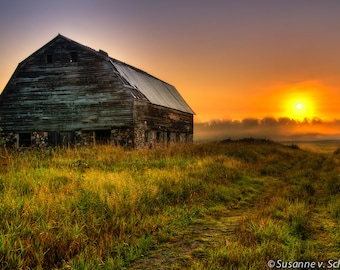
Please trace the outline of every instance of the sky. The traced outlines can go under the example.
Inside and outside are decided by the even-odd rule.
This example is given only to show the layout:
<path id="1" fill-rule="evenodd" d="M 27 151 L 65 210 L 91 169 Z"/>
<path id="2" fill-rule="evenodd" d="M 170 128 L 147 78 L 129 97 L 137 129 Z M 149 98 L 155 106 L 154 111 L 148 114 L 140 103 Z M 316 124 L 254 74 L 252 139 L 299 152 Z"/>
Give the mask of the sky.
<path id="1" fill-rule="evenodd" d="M 208 0 L 60 0 L 56 1 L 36 0 L 1 0 L 0 8 L 0 91 L 4 88 L 19 63 L 60 33 L 69 38 L 97 50 L 102 49 L 112 57 L 139 68 L 175 86 L 196 114 L 195 121 L 200 137 L 203 133 L 202 129 L 218 125 L 221 136 L 228 135 L 231 129 L 236 129 L 246 133 L 240 125 L 255 119 L 258 128 L 263 128 L 264 119 L 272 119 L 279 126 L 288 127 L 282 119 L 304 123 L 291 129 L 292 134 L 304 132 L 311 134 L 331 134 L 335 139 L 340 133 L 340 75 L 340 30 L 340 0 Z"/>

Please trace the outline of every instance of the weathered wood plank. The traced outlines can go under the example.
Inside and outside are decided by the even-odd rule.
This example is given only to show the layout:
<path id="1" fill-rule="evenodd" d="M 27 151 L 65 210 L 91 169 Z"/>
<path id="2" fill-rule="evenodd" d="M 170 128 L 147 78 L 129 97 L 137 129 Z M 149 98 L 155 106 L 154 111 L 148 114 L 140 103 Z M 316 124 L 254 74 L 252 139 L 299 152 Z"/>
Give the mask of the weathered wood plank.
<path id="1" fill-rule="evenodd" d="M 86 50 L 82 50 L 76 46 L 72 46 L 66 41 L 61 40 L 33 57 L 19 66 L 15 76 L 8 85 L 5 97 L 6 103 L 1 104 L 1 124 L 6 130 L 18 132 L 28 130 L 57 130 L 61 129 L 70 130 L 99 128 L 103 126 L 133 126 L 132 110 L 133 106 L 133 97 L 125 91 L 124 87 L 117 74 L 112 73 L 112 66 L 96 55 Z M 78 51 L 78 62 L 70 63 L 69 56 L 71 51 Z M 51 53 L 53 57 L 53 64 L 47 64 L 45 58 L 47 53 Z"/>
<path id="2" fill-rule="evenodd" d="M 52 41 L 20 63 L 0 97 L 0 126 L 8 133 L 12 133 L 11 138 L 20 137 L 18 133 L 44 134 L 43 141 L 49 137 L 55 142 L 65 138 L 69 141 L 84 135 L 86 143 L 94 140 L 95 131 L 102 130 L 111 134 L 113 145 L 145 145 L 147 133 L 152 132 L 151 144 L 155 141 L 159 141 L 161 137 L 166 141 L 174 140 L 174 136 L 193 136 L 193 114 L 151 103 L 141 90 L 132 85 L 117 71 L 110 58 L 61 36 Z M 142 72 L 135 68 L 133 72 Z M 142 76 L 151 76 L 144 72 Z M 158 79 L 153 78 L 153 83 Z M 158 81 L 152 85 L 157 85 Z"/>

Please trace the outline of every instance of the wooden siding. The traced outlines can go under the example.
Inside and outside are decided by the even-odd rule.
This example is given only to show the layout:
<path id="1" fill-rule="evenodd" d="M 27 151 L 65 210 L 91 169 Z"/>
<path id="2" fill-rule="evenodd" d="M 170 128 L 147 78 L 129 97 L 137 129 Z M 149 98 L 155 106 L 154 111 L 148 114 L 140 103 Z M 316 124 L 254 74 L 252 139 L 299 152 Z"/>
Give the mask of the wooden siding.
<path id="1" fill-rule="evenodd" d="M 20 63 L 0 97 L 0 127 L 4 130 L 2 134 L 6 146 L 27 147 L 44 147 L 48 145 L 89 145 L 104 142 L 130 148 L 150 147 L 178 142 L 192 142 L 193 136 L 193 112 L 179 94 L 175 88 L 140 70 L 108 57 L 106 53 L 102 51 L 98 52 L 59 35 Z M 129 76 L 120 73 L 125 65 L 129 68 Z M 164 103 L 153 100 L 155 97 L 164 99 Z M 168 93 L 178 93 L 171 99 Z M 179 101 L 184 102 L 180 108 L 176 105 Z"/>
<path id="2" fill-rule="evenodd" d="M 133 127 L 133 98 L 130 91 L 126 91 L 120 78 L 114 71 L 112 64 L 99 54 L 94 53 L 66 39 L 60 37 L 49 43 L 21 63 L 5 88 L 0 100 L 0 127 L 9 132 L 57 131 L 92 130 L 117 127 Z M 71 53 L 77 52 L 77 62 L 71 62 Z"/>
<path id="3" fill-rule="evenodd" d="M 140 101 L 135 100 L 134 111 L 134 117 L 135 125 L 143 125 L 146 130 L 163 130 L 167 131 L 184 133 L 193 134 L 193 115 L 189 113 L 186 113 L 172 109 Z"/>
<path id="4" fill-rule="evenodd" d="M 142 101 L 135 100 L 134 109 L 135 135 L 134 134 L 135 147 L 139 148 L 142 147 L 147 147 L 162 146 L 180 142 L 193 142 L 193 114 L 187 113 Z"/>

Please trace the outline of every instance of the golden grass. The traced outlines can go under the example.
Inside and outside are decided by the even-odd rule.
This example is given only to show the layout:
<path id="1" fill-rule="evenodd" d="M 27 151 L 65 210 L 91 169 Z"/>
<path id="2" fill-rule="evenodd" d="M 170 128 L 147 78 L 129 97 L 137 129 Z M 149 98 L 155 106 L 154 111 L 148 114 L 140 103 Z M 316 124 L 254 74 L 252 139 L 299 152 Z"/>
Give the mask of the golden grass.
<path id="1" fill-rule="evenodd" d="M 339 154 L 327 155 L 295 149 L 266 141 L 244 141 L 238 142 L 180 145 L 162 149 L 149 149 L 129 151 L 108 146 L 100 146 L 89 148 L 76 148 L 33 150 L 18 152 L 3 151 L 0 156 L 5 162 L 0 173 L 0 265 L 2 269 L 60 269 L 120 269 L 127 266 L 151 249 L 156 249 L 169 241 L 175 241 L 179 232 L 198 221 L 204 222 L 219 218 L 228 211 L 236 211 L 245 215 L 234 235 L 225 239 L 216 233 L 220 240 L 212 246 L 205 247 L 206 255 L 202 255 L 203 246 L 185 256 L 183 262 L 177 261 L 173 264 L 183 268 L 194 267 L 198 269 L 254 266 L 256 268 L 266 267 L 265 262 L 268 258 L 305 259 L 321 259 L 335 255 L 340 245 L 337 237 L 340 217 L 339 193 L 333 191 L 340 188 L 338 174 Z M 309 251 L 301 253 L 304 248 Z"/>

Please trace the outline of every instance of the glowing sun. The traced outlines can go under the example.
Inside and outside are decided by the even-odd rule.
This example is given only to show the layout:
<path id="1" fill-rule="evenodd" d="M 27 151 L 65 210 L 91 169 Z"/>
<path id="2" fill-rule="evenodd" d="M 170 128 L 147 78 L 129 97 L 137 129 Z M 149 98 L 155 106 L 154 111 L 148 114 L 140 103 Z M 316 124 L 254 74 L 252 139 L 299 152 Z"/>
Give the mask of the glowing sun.
<path id="1" fill-rule="evenodd" d="M 321 88 L 319 88 L 319 85 L 314 82 L 305 82 L 283 88 L 277 92 L 282 93 L 281 100 L 282 111 L 281 113 L 287 117 L 295 120 L 302 121 L 306 119 L 312 119 L 318 116 L 317 113 L 317 109 L 319 108 L 318 103 L 320 99 Z"/>
<path id="2" fill-rule="evenodd" d="M 305 97 L 301 97 L 297 98 L 298 97 L 295 97 L 288 99 L 285 101 L 286 115 L 291 118 L 297 120 L 301 121 L 306 118 L 313 118 L 314 114 L 314 101 L 309 98 Z"/>

